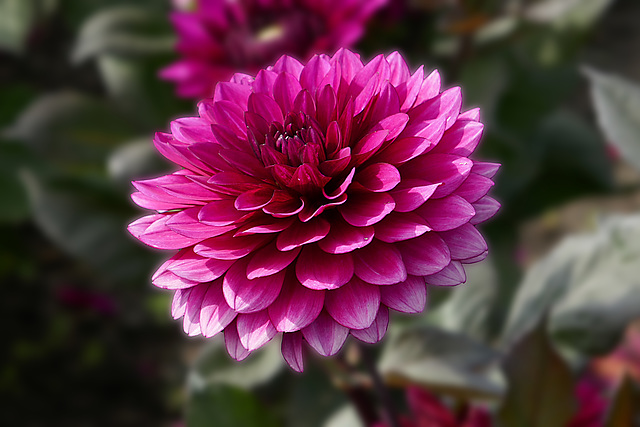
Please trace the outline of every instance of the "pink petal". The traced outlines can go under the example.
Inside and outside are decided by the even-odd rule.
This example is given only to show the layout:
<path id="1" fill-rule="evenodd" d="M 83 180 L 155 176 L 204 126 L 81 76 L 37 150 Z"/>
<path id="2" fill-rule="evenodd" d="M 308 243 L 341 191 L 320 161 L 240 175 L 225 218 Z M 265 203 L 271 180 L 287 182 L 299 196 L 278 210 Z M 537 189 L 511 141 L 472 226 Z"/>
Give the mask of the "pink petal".
<path id="1" fill-rule="evenodd" d="M 172 214 L 170 219 L 166 222 L 166 226 L 175 232 L 186 237 L 197 239 L 200 241 L 209 238 L 218 236 L 226 233 L 236 228 L 237 226 L 233 225 L 218 227 L 201 223 L 198 219 L 198 215 L 200 211 L 201 207 L 194 207 Z"/>
<path id="2" fill-rule="evenodd" d="M 479 108 L 475 108 L 461 113 L 458 117 L 459 120 L 466 120 L 479 121 L 480 119 L 480 110 Z"/>
<path id="3" fill-rule="evenodd" d="M 271 201 L 264 207 L 261 209 L 266 213 L 278 218 L 284 218 L 295 215 L 302 211 L 304 207 L 304 201 L 300 198 L 295 198 L 283 191 L 276 191 Z"/>
<path id="4" fill-rule="evenodd" d="M 393 198 L 396 204 L 394 210 L 397 212 L 411 212 L 419 207 L 432 196 L 440 184 L 430 184 L 425 181 L 414 179 L 404 179 L 390 194 Z"/>
<path id="5" fill-rule="evenodd" d="M 224 274 L 234 261 L 223 261 L 210 258 L 205 258 L 195 254 L 190 247 L 181 251 L 166 262 L 159 269 L 152 278 L 153 281 L 163 270 L 167 270 L 185 279 L 201 283 L 213 281 Z"/>
<path id="6" fill-rule="evenodd" d="M 306 222 L 295 222 L 288 228 L 279 234 L 276 243 L 277 249 L 281 251 L 288 251 L 313 242 L 323 239 L 330 231 L 330 225 L 328 221 L 322 218 L 314 218 Z"/>
<path id="7" fill-rule="evenodd" d="M 297 372 L 303 372 L 304 368 L 304 360 L 302 346 L 303 337 L 301 333 L 285 333 L 282 338 L 281 351 L 284 359 L 291 368 Z"/>
<path id="8" fill-rule="evenodd" d="M 203 206 L 198 215 L 198 218 L 202 223 L 214 226 L 224 226 L 236 223 L 246 218 L 248 214 L 245 212 L 237 210 L 234 204 L 236 202 L 232 199 L 227 199 L 223 200 L 218 200 L 210 202 L 207 205 Z"/>
<path id="9" fill-rule="evenodd" d="M 386 192 L 396 187 L 401 180 L 400 174 L 395 167 L 387 163 L 376 163 L 368 166 L 356 174 L 355 180 L 367 189 L 374 192 Z"/>
<path id="10" fill-rule="evenodd" d="M 177 233 L 170 229 L 166 224 L 169 219 L 171 219 L 171 215 L 150 215 L 141 218 L 130 224 L 128 228 L 129 232 L 135 237 L 144 243 L 152 247 L 160 249 L 181 249 L 197 243 L 203 239 L 197 238 L 187 237 Z"/>
<path id="11" fill-rule="evenodd" d="M 398 139 L 394 141 L 388 146 L 374 157 L 374 161 L 380 159 L 392 164 L 400 164 L 408 161 L 426 152 L 431 147 L 435 146 L 435 143 L 426 138 L 410 136 L 404 138 Z"/>
<path id="12" fill-rule="evenodd" d="M 427 224 L 435 231 L 445 231 L 454 229 L 464 224 L 468 223 L 471 218 L 475 215 L 475 211 L 472 205 L 463 198 L 455 194 L 443 198 L 430 200 L 415 211 L 416 213 L 426 220 Z"/>
<path id="13" fill-rule="evenodd" d="M 494 184 L 492 180 L 478 174 L 472 172 L 469 176 L 454 193 L 462 197 L 472 204 L 487 194 L 488 192 Z"/>
<path id="14" fill-rule="evenodd" d="M 401 282 L 406 280 L 407 272 L 400 252 L 392 245 L 381 242 L 376 239 L 373 243 L 353 253 L 354 265 L 354 269 L 356 276 L 368 283 L 379 285 L 389 285 Z"/>
<path id="15" fill-rule="evenodd" d="M 350 332 L 355 338 L 366 343 L 373 344 L 379 342 L 384 336 L 387 330 L 389 321 L 389 312 L 388 308 L 384 306 L 380 306 L 376 317 L 373 323 L 367 328 L 358 330 L 353 328 Z"/>
<path id="16" fill-rule="evenodd" d="M 277 249 L 276 244 L 272 242 L 268 245 L 255 252 L 248 265 L 246 271 L 248 280 L 272 275 L 281 271 L 293 262 L 300 252 L 301 248 L 296 248 L 290 251 L 283 252 Z"/>
<path id="17" fill-rule="evenodd" d="M 431 230 L 426 221 L 420 216 L 412 212 L 402 213 L 393 212 L 375 226 L 375 238 L 387 243 L 392 243 L 413 238 L 418 237 Z"/>
<path id="18" fill-rule="evenodd" d="M 229 326 L 224 329 L 224 336 L 225 344 L 227 351 L 232 358 L 238 361 L 244 360 L 251 353 L 242 344 L 239 338 L 236 321 L 235 319 Z"/>
<path id="19" fill-rule="evenodd" d="M 372 226 L 360 227 L 354 227 L 343 220 L 337 218 L 331 225 L 331 229 L 328 235 L 323 239 L 319 241 L 318 246 L 325 252 L 333 254 L 339 254 L 351 252 L 357 249 L 364 247 L 373 241 L 374 229 Z"/>
<path id="20" fill-rule="evenodd" d="M 248 111 L 256 114 L 265 119 L 267 123 L 276 122 L 283 123 L 283 117 L 281 109 L 274 99 L 264 94 L 258 93 L 253 93 L 249 96 L 248 105 Z"/>
<path id="21" fill-rule="evenodd" d="M 462 264 L 458 261 L 452 261 L 449 265 L 436 274 L 425 277 L 425 280 L 428 285 L 445 286 L 454 286 L 462 283 L 466 281 L 466 274 Z"/>
<path id="22" fill-rule="evenodd" d="M 433 153 L 435 154 L 428 153 L 402 165 L 400 169 L 403 179 L 410 178 L 422 179 L 431 183 L 443 183 L 434 192 L 433 197 L 437 198 L 449 195 L 461 185 L 470 173 L 473 162 L 466 158 L 447 154 Z"/>
<path id="23" fill-rule="evenodd" d="M 298 80 L 302 71 L 304 67 L 298 60 L 290 56 L 284 55 L 273 65 L 273 71 L 278 73 L 285 72 L 292 74 Z"/>
<path id="24" fill-rule="evenodd" d="M 274 94 L 274 98 L 281 108 L 284 115 L 291 111 L 292 111 L 293 103 L 297 95 L 302 89 L 302 88 L 298 80 L 291 74 L 284 72 L 279 74 L 275 81 L 273 89 Z"/>
<path id="25" fill-rule="evenodd" d="M 273 196 L 273 190 L 268 188 L 258 188 L 260 189 L 250 190 L 239 195 L 234 202 L 234 207 L 239 211 L 251 211 L 260 209 L 268 204 L 271 200 Z"/>
<path id="26" fill-rule="evenodd" d="M 294 275 L 287 275 L 284 285 L 277 299 L 269 306 L 268 311 L 271 320 L 275 328 L 280 332 L 295 332 L 307 326 L 316 319 L 322 309 L 325 298 L 325 291 L 318 291 L 309 289 L 301 285 Z"/>
<path id="27" fill-rule="evenodd" d="M 201 308 L 200 317 L 200 325 L 202 333 L 205 337 L 211 337 L 223 331 L 236 317 L 237 313 L 226 303 L 222 290 L 222 280 L 217 281 L 208 285 L 208 289 L 204 297 Z"/>
<path id="28" fill-rule="evenodd" d="M 313 290 L 336 289 L 345 284 L 352 278 L 354 271 L 353 259 L 351 254 L 329 254 L 321 250 L 316 245 L 309 245 L 304 247 L 296 263 L 296 274 L 299 281 L 306 287 Z"/>
<path id="29" fill-rule="evenodd" d="M 200 320 L 200 316 L 203 299 L 208 289 L 208 285 L 200 285 L 193 288 L 189 296 L 185 314 L 183 321 L 183 331 L 190 336 L 194 336 L 201 333 Z"/>
<path id="30" fill-rule="evenodd" d="M 280 292 L 285 275 L 285 271 L 269 276 L 256 278 L 252 280 L 247 278 L 246 273 L 248 260 L 244 259 L 235 263 L 224 276 L 222 289 L 226 300 L 230 307 L 239 313 L 253 313 L 264 309 L 270 305 L 276 298 Z"/>
<path id="31" fill-rule="evenodd" d="M 457 120 L 453 126 L 446 131 L 432 152 L 441 152 L 453 154 L 465 157 L 469 157 L 473 152 L 480 141 L 483 131 L 484 125 L 476 121 Z"/>
<path id="32" fill-rule="evenodd" d="M 163 289 L 181 289 L 190 288 L 195 286 L 199 284 L 199 282 L 183 278 L 170 271 L 166 270 L 156 275 L 155 274 L 152 283 L 156 286 Z"/>
<path id="33" fill-rule="evenodd" d="M 436 97 L 440 93 L 441 85 L 441 79 L 438 70 L 433 70 L 423 81 L 418 95 L 415 102 L 416 107 L 426 101 Z"/>
<path id="34" fill-rule="evenodd" d="M 264 310 L 254 313 L 237 315 L 237 328 L 240 341 L 243 347 L 249 351 L 253 351 L 261 347 L 268 342 L 275 336 L 277 332 L 270 320 L 266 310 Z"/>
<path id="35" fill-rule="evenodd" d="M 300 82 L 303 88 L 307 89 L 311 93 L 315 93 L 318 86 L 331 67 L 326 57 L 318 55 L 311 58 L 302 71 L 300 77 Z"/>
<path id="36" fill-rule="evenodd" d="M 448 265 L 451 259 L 449 248 L 442 238 L 436 232 L 430 232 L 417 238 L 397 243 L 396 246 L 400 251 L 408 274 L 419 276 L 423 276 L 436 273 Z"/>
<path id="37" fill-rule="evenodd" d="M 255 234 L 266 234 L 277 233 L 286 229 L 296 220 L 290 217 L 285 219 L 276 218 L 268 216 L 263 216 L 265 217 L 252 219 L 253 220 L 241 227 L 234 233 L 234 237 Z"/>
<path id="38" fill-rule="evenodd" d="M 189 287 L 191 288 L 179 289 L 175 291 L 172 301 L 171 312 L 173 318 L 177 319 L 181 317 L 185 314 L 187 305 L 188 299 L 193 287 Z"/>
<path id="39" fill-rule="evenodd" d="M 305 339 L 311 347 L 315 349 L 318 353 L 324 356 L 331 356 L 336 354 L 342 347 L 349 333 L 349 329 L 336 322 L 330 315 L 325 312 L 321 312 L 317 319 L 306 328 L 302 329 L 302 333 Z"/>
<path id="40" fill-rule="evenodd" d="M 463 260 L 477 256 L 487 251 L 487 245 L 484 239 L 478 230 L 472 224 L 466 224 L 454 230 L 439 233 L 441 237 L 445 242 L 449 248 L 451 254 L 451 258 L 455 260 Z"/>
<path id="41" fill-rule="evenodd" d="M 408 276 L 406 281 L 390 286 L 380 287 L 381 297 L 381 302 L 386 306 L 397 311 L 405 313 L 421 313 L 425 308 L 427 297 L 427 290 L 424 278 L 416 276 Z"/>
<path id="42" fill-rule="evenodd" d="M 470 221 L 470 223 L 475 225 L 485 221 L 489 219 L 495 215 L 501 206 L 499 202 L 489 196 L 485 196 L 473 204 L 476 214 Z"/>
<path id="43" fill-rule="evenodd" d="M 497 163 L 481 162 L 474 162 L 473 169 L 472 167 L 472 172 L 481 175 L 490 179 L 494 177 L 501 165 Z"/>
<path id="44" fill-rule="evenodd" d="M 372 193 L 368 194 L 357 194 L 352 197 L 350 196 L 348 202 L 338 208 L 346 222 L 356 227 L 360 227 L 372 225 L 380 221 L 394 209 L 395 205 L 394 199 L 388 194 L 384 193 Z"/>
<path id="45" fill-rule="evenodd" d="M 205 240 L 194 246 L 194 252 L 202 256 L 222 260 L 232 260 L 239 259 L 247 255 L 270 240 L 273 236 L 256 234 L 245 236 L 234 236 L 230 234 L 226 234 Z"/>
<path id="46" fill-rule="evenodd" d="M 357 329 L 363 329 L 369 327 L 373 322 L 377 314 L 380 303 L 380 292 L 378 286 L 368 284 L 357 278 L 353 278 L 348 284 L 338 289 L 326 292 L 325 307 L 328 313 L 340 324 L 348 328 Z"/>

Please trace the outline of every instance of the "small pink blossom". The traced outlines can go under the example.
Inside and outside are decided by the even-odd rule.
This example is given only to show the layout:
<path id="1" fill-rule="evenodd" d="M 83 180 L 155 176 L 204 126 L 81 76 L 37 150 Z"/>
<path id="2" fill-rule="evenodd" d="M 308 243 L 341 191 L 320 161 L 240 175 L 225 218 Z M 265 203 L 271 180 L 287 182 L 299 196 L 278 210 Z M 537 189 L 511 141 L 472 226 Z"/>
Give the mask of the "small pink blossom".
<path id="1" fill-rule="evenodd" d="M 175 318 L 184 317 L 184 330 L 190 335 L 212 336 L 223 332 L 229 354 L 239 361 L 280 334 L 284 359 L 296 370 L 303 371 L 303 342 L 325 356 L 336 355 L 349 335 L 368 343 L 378 342 L 386 333 L 390 309 L 406 313 L 421 313 L 425 308 L 428 285 L 452 286 L 465 282 L 464 264 L 480 261 L 487 256 L 487 245 L 475 226 L 491 217 L 500 205 L 487 195 L 499 165 L 470 160 L 484 130 L 477 109 L 461 112 L 462 98 L 459 87 L 441 92 L 439 72 L 435 71 L 425 77 L 422 66 L 412 74 L 400 54 L 394 53 L 363 63 L 357 54 L 343 48 L 333 56 L 316 55 L 305 65 L 286 55 L 254 76 L 239 74 L 217 85 L 213 98 L 198 103 L 198 116 L 173 120 L 170 133 L 157 133 L 154 144 L 161 154 L 182 168 L 171 174 L 133 183 L 138 191 L 131 196 L 139 206 L 157 211 L 130 224 L 129 232 L 151 247 L 177 251 L 153 276 L 155 286 L 175 291 L 172 313 Z"/>
<path id="2" fill-rule="evenodd" d="M 174 0 L 178 10 L 172 13 L 171 19 L 178 35 L 177 49 L 180 59 L 162 70 L 161 78 L 177 83 L 177 95 L 188 98 L 203 98 L 212 96 L 215 84 L 219 81 L 226 81 L 237 71 L 253 73 L 270 64 L 285 53 L 300 59 L 307 59 L 314 53 L 334 52 L 338 47 L 350 47 L 363 35 L 366 23 L 373 14 L 388 2 L 388 0 L 190 0 Z"/>

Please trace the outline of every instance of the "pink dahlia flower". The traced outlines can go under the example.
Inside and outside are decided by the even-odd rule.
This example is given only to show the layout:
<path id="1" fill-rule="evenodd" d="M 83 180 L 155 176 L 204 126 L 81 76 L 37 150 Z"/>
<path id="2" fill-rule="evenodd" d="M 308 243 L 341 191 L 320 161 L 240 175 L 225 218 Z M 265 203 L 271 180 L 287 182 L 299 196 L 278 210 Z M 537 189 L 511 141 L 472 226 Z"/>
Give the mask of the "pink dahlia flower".
<path id="1" fill-rule="evenodd" d="M 425 308 L 427 285 L 457 285 L 465 280 L 464 264 L 484 259 L 488 247 L 475 225 L 494 215 L 499 203 L 486 195 L 499 165 L 469 160 L 483 133 L 477 109 L 461 113 L 461 90 L 456 87 L 440 93 L 440 77 L 436 70 L 425 78 L 421 67 L 412 75 L 400 54 L 380 55 L 364 65 L 359 56 L 343 48 L 332 57 L 316 55 L 305 65 L 286 55 L 254 77 L 240 74 L 217 86 L 214 97 L 198 103 L 199 116 L 174 120 L 169 133 L 157 133 L 154 143 L 162 155 L 183 168 L 160 178 L 134 182 L 133 200 L 141 207 L 158 211 L 131 224 L 128 231 L 151 247 L 178 251 L 152 276 L 155 286 L 176 291 L 172 309 L 174 318 L 184 317 L 184 330 L 190 335 L 212 336 L 224 331 L 228 353 L 239 361 L 281 333 L 283 358 L 296 370 L 302 370 L 302 341 L 326 357 L 337 353 L 349 335 L 368 343 L 378 342 L 386 331 L 390 309 L 417 314 Z"/>
<path id="2" fill-rule="evenodd" d="M 349 47 L 362 36 L 366 21 L 389 0 L 197 0 L 193 11 L 180 10 L 170 15 L 179 38 L 177 49 L 182 58 L 161 71 L 161 77 L 177 83 L 177 92 L 179 96 L 190 98 L 203 98 L 212 96 L 215 84 L 219 81 L 227 81 L 236 71 L 255 72 L 272 63 L 284 53 L 302 59 L 308 59 L 312 54 L 333 51 L 340 47 Z"/>

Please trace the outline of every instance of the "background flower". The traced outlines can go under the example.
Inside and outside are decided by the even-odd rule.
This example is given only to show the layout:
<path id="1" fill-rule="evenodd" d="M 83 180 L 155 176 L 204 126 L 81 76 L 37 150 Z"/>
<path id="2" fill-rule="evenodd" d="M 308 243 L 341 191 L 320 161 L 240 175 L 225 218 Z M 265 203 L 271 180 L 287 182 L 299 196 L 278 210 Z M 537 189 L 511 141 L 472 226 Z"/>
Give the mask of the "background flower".
<path id="1" fill-rule="evenodd" d="M 154 142 L 159 152 L 183 168 L 168 176 L 137 182 L 133 200 L 142 207 L 159 211 L 132 223 L 128 230 L 145 244 L 162 249 L 180 249 L 153 276 L 155 286 L 175 290 L 173 317 L 184 317 L 184 330 L 191 335 L 212 336 L 224 330 L 228 352 L 239 360 L 283 332 L 282 353 L 295 370 L 302 370 L 302 340 L 326 357 L 339 351 L 349 334 L 369 344 L 379 341 L 386 331 L 390 309 L 416 314 L 424 310 L 427 294 L 426 284 L 452 286 L 466 281 L 463 264 L 485 259 L 488 246 L 474 226 L 492 216 L 500 205 L 486 195 L 499 165 L 469 160 L 480 139 L 483 127 L 477 109 L 461 113 L 462 97 L 459 87 L 440 92 L 440 78 L 437 70 L 425 77 L 422 66 L 412 75 L 400 54 L 380 55 L 365 65 L 352 51 L 341 50 L 332 57 L 316 55 L 305 65 L 287 56 L 254 77 L 238 74 L 228 82 L 218 84 L 213 98 L 199 103 L 199 117 L 179 119 L 171 123 L 171 134 L 158 133 Z"/>
<path id="2" fill-rule="evenodd" d="M 203 98 L 211 96 L 216 82 L 229 79 L 236 72 L 255 72 L 270 64 L 283 54 L 288 54 L 299 59 L 307 59 L 314 53 L 332 52 L 341 47 L 349 47 L 362 36 L 367 20 L 388 0 L 198 0 L 193 11 L 177 11 L 172 13 L 171 19 L 179 37 L 177 49 L 182 58 L 161 71 L 162 78 L 176 82 L 178 95 L 185 97 Z"/>

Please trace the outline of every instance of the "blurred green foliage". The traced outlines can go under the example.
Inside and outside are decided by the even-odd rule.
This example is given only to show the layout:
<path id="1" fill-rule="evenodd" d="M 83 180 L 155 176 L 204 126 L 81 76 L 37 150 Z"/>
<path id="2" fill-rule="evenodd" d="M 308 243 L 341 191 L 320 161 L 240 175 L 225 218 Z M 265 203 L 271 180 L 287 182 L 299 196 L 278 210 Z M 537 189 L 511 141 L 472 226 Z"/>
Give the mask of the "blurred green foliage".
<path id="1" fill-rule="evenodd" d="M 172 86 L 157 79 L 157 69 L 171 61 L 175 37 L 167 20 L 168 2 L 148 0 L 0 0 L 0 274 L 6 294 L 2 304 L 6 342 L 0 374 L 0 391 L 9 410 L 0 415 L 0 423 L 10 425 L 165 425 L 184 418 L 187 426 L 353 426 L 353 407 L 344 407 L 347 397 L 371 392 L 371 383 L 361 377 L 362 361 L 350 346 L 326 366 L 310 357 L 305 374 L 295 375 L 283 366 L 277 343 L 239 364 L 228 359 L 218 339 L 203 348 L 187 373 L 183 355 L 197 344 L 182 338 L 168 318 L 169 298 L 150 289 L 149 276 L 161 256 L 140 247 L 126 234 L 125 225 L 139 213 L 128 200 L 131 180 L 160 174 L 170 168 L 151 147 L 152 132 L 165 130 L 172 118 L 193 113 L 195 104 L 175 98 Z M 396 17 L 378 16 L 359 48 L 367 55 L 399 48 L 413 63 L 441 69 L 446 85 L 463 85 L 467 107 L 481 106 L 486 129 L 479 157 L 503 163 L 494 192 L 504 208 L 486 228 L 493 254 L 487 262 L 469 270 L 469 285 L 458 289 L 432 289 L 430 314 L 399 319 L 378 351 L 380 370 L 394 388 L 419 383 L 462 404 L 483 396 L 504 426 L 525 426 L 517 421 L 526 418 L 531 426 L 563 426 L 571 415 L 575 381 L 592 356 L 612 350 L 627 323 L 640 316 L 640 247 L 640 221 L 637 215 L 610 217 L 589 234 L 568 238 L 526 271 L 517 261 L 519 229 L 525 221 L 583 196 L 627 194 L 614 177 L 615 164 L 605 142 L 615 145 L 627 163 L 640 168 L 640 75 L 633 82 L 583 65 L 601 22 L 632 12 L 640 19 L 640 8 L 631 0 L 411 1 L 401 3 Z M 617 393 L 607 426 L 628 426 L 633 417 L 634 386 L 628 380 Z M 585 92 L 589 82 L 594 110 Z"/>

